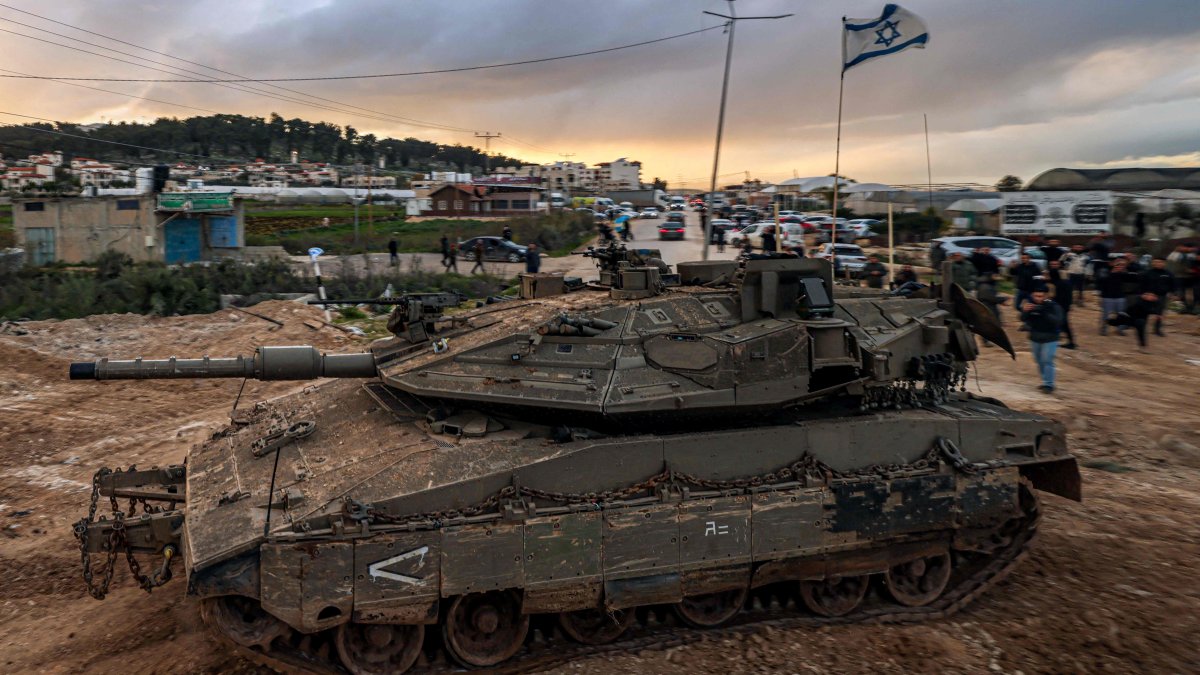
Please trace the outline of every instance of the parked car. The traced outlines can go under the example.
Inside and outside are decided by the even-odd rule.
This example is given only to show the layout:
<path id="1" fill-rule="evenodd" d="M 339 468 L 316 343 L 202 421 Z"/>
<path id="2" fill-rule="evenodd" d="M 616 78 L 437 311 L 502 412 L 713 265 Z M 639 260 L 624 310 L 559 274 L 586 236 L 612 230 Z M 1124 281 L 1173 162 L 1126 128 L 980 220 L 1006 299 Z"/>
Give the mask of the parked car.
<path id="1" fill-rule="evenodd" d="M 774 221 L 760 221 L 729 237 L 729 241 L 736 246 L 741 246 L 748 239 L 754 248 L 762 248 L 762 238 L 763 232 L 766 228 L 775 227 Z M 791 223 L 780 223 L 780 230 L 783 234 L 784 239 L 780 242 L 784 248 L 799 244 L 803 246 L 803 228 L 799 224 Z"/>
<path id="2" fill-rule="evenodd" d="M 660 217 L 660 213 L 658 209 L 654 207 L 646 207 L 641 210 L 639 216 L 640 218 L 649 219 L 656 219 Z"/>
<path id="3" fill-rule="evenodd" d="M 883 228 L 885 224 L 881 221 L 873 219 L 853 219 L 846 222 L 846 227 L 855 230 L 860 237 L 864 237 L 871 236 L 873 232 L 878 231 Z"/>
<path id="4" fill-rule="evenodd" d="M 931 264 L 936 265 L 943 261 L 956 252 L 968 256 L 977 248 L 988 247 L 993 255 L 1005 267 L 1016 261 L 1021 245 L 1018 241 L 1001 237 L 989 236 L 951 236 L 933 239 L 930 244 L 930 254 Z"/>
<path id="5" fill-rule="evenodd" d="M 833 244 L 825 243 L 817 253 L 816 257 L 828 260 L 836 251 L 837 267 L 843 274 L 848 272 L 853 277 L 860 277 L 867 262 L 867 256 L 860 246 L 852 244 Z"/>
<path id="6" fill-rule="evenodd" d="M 469 239 L 458 243 L 459 256 L 466 261 L 474 261 L 476 257 L 476 243 L 481 240 L 484 245 L 484 261 L 502 261 L 514 263 L 524 262 L 527 248 L 497 236 L 483 236 Z"/>
<path id="7" fill-rule="evenodd" d="M 861 236 L 854 230 L 839 224 L 836 229 L 836 242 L 850 244 Z M 828 243 L 830 240 L 830 230 L 828 224 L 824 226 L 815 228 L 816 240 L 819 243 Z"/>
<path id="8" fill-rule="evenodd" d="M 685 238 L 685 228 L 682 222 L 668 221 L 663 223 L 659 227 L 659 240 L 675 239 L 682 240 Z"/>
<path id="9" fill-rule="evenodd" d="M 781 217 L 786 216 L 794 216 L 799 218 L 803 218 L 804 214 L 800 211 L 788 210 L 782 210 L 778 213 Z"/>

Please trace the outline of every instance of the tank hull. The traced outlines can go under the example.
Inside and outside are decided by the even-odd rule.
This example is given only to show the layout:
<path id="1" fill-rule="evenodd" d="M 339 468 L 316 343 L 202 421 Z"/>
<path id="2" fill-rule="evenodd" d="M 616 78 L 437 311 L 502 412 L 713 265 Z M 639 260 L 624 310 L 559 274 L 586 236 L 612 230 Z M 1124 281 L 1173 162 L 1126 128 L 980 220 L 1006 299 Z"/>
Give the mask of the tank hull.
<path id="1" fill-rule="evenodd" d="M 1077 496 L 1078 474 L 1055 421 L 976 400 L 962 400 L 935 407 L 807 419 L 763 427 L 553 443 L 543 438 L 444 439 L 419 422 L 403 425 L 370 416 L 386 415 L 365 391 L 345 383 L 326 393 L 342 402 L 333 409 L 314 399 L 278 412 L 290 420 L 311 416 L 319 431 L 278 450 L 283 468 L 332 462 L 331 468 L 276 486 L 277 493 L 293 489 L 294 504 L 277 503 L 266 531 L 265 488 L 271 463 L 252 456 L 253 426 L 194 452 L 188 472 L 188 517 L 185 544 L 191 588 L 204 598 L 239 596 L 254 604 L 279 635 L 257 648 L 287 662 L 284 635 L 324 635 L 331 639 L 349 626 L 376 625 L 442 627 L 454 624 L 454 603 L 462 598 L 513 597 L 521 616 L 601 611 L 609 614 L 770 587 L 879 576 L 921 560 L 973 555 L 980 570 L 1005 557 L 988 541 L 1015 522 L 1031 533 L 1029 497 L 1021 494 L 1029 478 L 1066 496 Z M 263 486 L 241 501 L 215 506 L 212 501 L 234 484 Z M 373 425 L 386 422 L 391 428 L 385 445 Z M 339 460 L 330 447 L 347 447 Z"/>

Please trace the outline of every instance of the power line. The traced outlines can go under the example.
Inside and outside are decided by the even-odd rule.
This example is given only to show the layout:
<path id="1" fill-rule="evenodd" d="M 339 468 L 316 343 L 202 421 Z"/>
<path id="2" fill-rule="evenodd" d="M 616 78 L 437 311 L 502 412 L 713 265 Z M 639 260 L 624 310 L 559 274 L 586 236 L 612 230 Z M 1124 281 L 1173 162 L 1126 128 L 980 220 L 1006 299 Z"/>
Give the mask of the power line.
<path id="1" fill-rule="evenodd" d="M 39 79 L 85 81 L 128 82 L 171 83 L 237 83 L 250 82 L 261 83 L 350 80 L 388 78 L 453 73 L 501 68 L 542 63 L 607 53 L 649 45 L 691 36 L 724 27 L 725 23 L 709 27 L 650 40 L 607 48 L 550 57 L 484 65 L 393 73 L 312 77 L 212 79 L 151 79 L 42 76 L 0 75 L 0 77 L 16 79 Z"/>
<path id="2" fill-rule="evenodd" d="M 0 2 L 1 7 L 88 34 L 172 59 L 238 78 L 245 78 L 243 75 L 179 57 L 100 33 L 7 5 Z M 288 92 L 353 109 L 391 117 L 401 121 L 435 125 L 446 130 L 469 133 L 474 130 L 437 123 L 428 123 L 415 119 L 353 105 L 292 89 L 271 84 L 266 85 L 272 88 Z M 208 76 L 197 73 L 203 77 Z"/>
<path id="3" fill-rule="evenodd" d="M 256 94 L 281 101 L 303 105 L 338 113 L 356 115 L 385 122 L 396 122 L 382 117 L 355 113 L 322 104 L 264 91 L 238 84 L 226 84 L 221 81 L 192 78 L 185 80 L 158 80 L 162 82 L 184 82 L 211 83 L 238 92 Z M 74 46 L 3 28 L 0 31 L 36 41 L 127 64 L 172 75 L 178 75 L 178 73 Z M 31 28 L 53 35 L 148 62 L 166 66 L 175 70 L 194 73 L 202 78 L 206 75 L 142 57 L 54 32 L 7 19 L 2 20 Z M 143 81 L 150 82 L 155 80 L 108 80 L 89 78 L 49 78 L 38 76 L 32 77 L 20 75 L 0 75 L 2 77 L 25 79 L 47 79 L 61 82 L 65 80 L 80 81 Z M 446 131 L 471 131 L 436 123 L 428 123 L 417 121 L 406 121 L 413 126 L 421 126 Z"/>
<path id="4" fill-rule="evenodd" d="M 140 96 L 81 84 L 74 82 L 70 82 L 59 80 L 51 80 L 58 83 L 91 90 L 108 93 L 131 98 L 159 103 L 214 114 L 221 114 L 220 112 L 208 109 L 185 105 L 163 100 Z M 0 72 L 5 72 L 19 74 L 24 74 L 19 72 L 0 68 Z"/>

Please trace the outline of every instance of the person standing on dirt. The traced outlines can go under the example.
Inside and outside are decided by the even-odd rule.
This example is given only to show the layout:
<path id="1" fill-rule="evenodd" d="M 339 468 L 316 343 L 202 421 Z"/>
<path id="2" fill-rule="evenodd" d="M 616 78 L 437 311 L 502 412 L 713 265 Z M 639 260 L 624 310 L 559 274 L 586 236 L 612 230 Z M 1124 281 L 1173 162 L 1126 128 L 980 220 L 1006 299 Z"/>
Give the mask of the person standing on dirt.
<path id="1" fill-rule="evenodd" d="M 448 268 L 449 266 L 448 259 L 450 258 L 451 248 L 449 238 L 444 232 L 440 239 L 440 248 L 442 256 L 442 265 Z"/>
<path id="2" fill-rule="evenodd" d="M 882 289 L 887 275 L 887 269 L 885 265 L 881 263 L 877 255 L 871 255 L 863 268 L 863 273 L 866 279 L 867 288 Z"/>
<path id="3" fill-rule="evenodd" d="M 1179 298 L 1184 306 L 1184 312 L 1190 313 L 1194 311 L 1198 302 L 1197 296 L 1200 292 L 1200 265 L 1195 244 L 1188 242 L 1178 246 L 1167 258 L 1168 268 L 1175 277 Z"/>
<path id="4" fill-rule="evenodd" d="M 997 258 L 991 254 L 989 247 L 981 247 L 974 250 L 968 260 L 976 269 L 977 275 L 981 280 L 999 274 L 1000 270 L 999 262 Z"/>
<path id="5" fill-rule="evenodd" d="M 1018 308 L 1023 307 L 1036 283 L 1035 279 L 1041 274 L 1041 269 L 1032 261 L 1032 257 L 1027 253 L 1021 253 L 1020 262 L 1012 266 L 1011 273 L 1016 291 L 1016 304 Z"/>
<path id="6" fill-rule="evenodd" d="M 1124 290 L 1125 265 L 1123 260 L 1117 259 L 1110 263 L 1102 260 L 1094 261 L 1094 281 L 1099 294 L 1100 302 L 1100 335 L 1106 336 L 1110 318 L 1124 311 L 1126 302 Z M 1123 335 L 1125 330 L 1122 326 L 1118 326 L 1118 333 Z"/>
<path id="7" fill-rule="evenodd" d="M 1066 270 L 1075 301 L 1082 305 L 1084 300 L 1084 292 L 1086 284 L 1086 273 L 1087 265 L 1090 259 L 1087 255 L 1082 245 L 1075 244 L 1060 260 Z"/>
<path id="8" fill-rule="evenodd" d="M 1155 317 L 1154 334 L 1160 337 L 1165 337 L 1162 329 L 1163 323 L 1163 317 L 1169 297 L 1176 292 L 1177 287 L 1174 275 L 1166 269 L 1166 259 L 1159 257 L 1154 257 L 1151 263 L 1151 268 L 1145 271 L 1141 276 L 1141 292 L 1155 295 L 1157 299 L 1151 313 Z"/>
<path id="9" fill-rule="evenodd" d="M 1061 247 L 1061 242 L 1057 239 L 1050 239 L 1047 243 L 1039 247 L 1044 255 L 1047 262 L 1052 261 L 1061 260 L 1064 254 L 1064 252 Z"/>
<path id="10" fill-rule="evenodd" d="M 1048 298 L 1048 286 L 1040 282 L 1031 286 L 1028 297 L 1019 308 L 1022 322 L 1028 326 L 1032 352 L 1042 380 L 1039 390 L 1051 394 L 1055 389 L 1055 359 L 1063 317 L 1062 307 Z"/>
<path id="11" fill-rule="evenodd" d="M 474 274 L 478 270 L 482 273 L 486 273 L 486 269 L 484 268 L 485 246 L 482 239 L 478 239 L 474 246 L 474 250 L 475 264 L 469 273 Z"/>
<path id="12" fill-rule="evenodd" d="M 1069 314 L 1073 301 L 1072 284 L 1063 268 L 1061 259 L 1048 261 L 1046 273 L 1047 280 L 1052 290 L 1052 300 L 1062 308 L 1062 330 L 1068 341 L 1061 347 L 1073 350 L 1077 348 L 1069 322 Z"/>
<path id="13" fill-rule="evenodd" d="M 393 266 L 397 266 L 399 261 L 398 254 L 398 243 L 395 238 L 393 232 L 393 236 L 389 241 L 387 246 L 390 256 L 390 264 Z"/>
<path id="14" fill-rule="evenodd" d="M 457 262 L 458 246 L 456 242 L 448 244 L 443 263 L 446 272 L 448 273 L 452 270 L 456 273 L 458 273 Z"/>
<path id="15" fill-rule="evenodd" d="M 541 255 L 536 243 L 530 243 L 527 247 L 525 255 L 525 272 L 531 274 L 535 274 L 539 272 L 540 268 Z"/>

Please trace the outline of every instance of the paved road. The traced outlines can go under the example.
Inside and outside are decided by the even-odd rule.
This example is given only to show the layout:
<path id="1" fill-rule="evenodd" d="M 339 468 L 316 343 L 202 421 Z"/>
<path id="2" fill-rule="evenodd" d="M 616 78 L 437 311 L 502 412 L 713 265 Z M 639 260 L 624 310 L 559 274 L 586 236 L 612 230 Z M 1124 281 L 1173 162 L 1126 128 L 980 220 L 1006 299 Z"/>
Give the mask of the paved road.
<path id="1" fill-rule="evenodd" d="M 665 221 L 665 216 L 655 219 L 637 219 L 633 221 L 634 240 L 627 243 L 632 248 L 659 248 L 666 263 L 673 265 L 678 263 L 702 259 L 703 238 L 698 214 L 690 210 L 685 212 L 686 220 L 684 240 L 659 240 L 658 226 Z M 347 265 L 361 276 L 369 270 L 373 273 L 385 273 L 389 267 L 389 255 L 384 253 L 321 258 L 321 270 L 323 275 L 330 278 L 340 276 Z M 576 255 L 557 258 L 543 258 L 541 270 L 545 272 L 560 272 L 589 279 L 594 277 L 596 268 L 592 259 Z M 441 255 L 434 253 L 400 253 L 399 258 L 401 271 L 441 271 Z M 486 262 L 485 267 L 489 272 L 498 276 L 512 276 L 524 270 L 524 263 Z M 312 264 L 306 256 L 291 256 L 293 268 L 312 274 Z M 734 259 L 737 253 L 735 247 L 727 246 L 725 253 L 719 254 L 714 246 L 709 248 L 710 259 Z M 459 259 L 458 272 L 468 274 L 475 263 Z"/>

